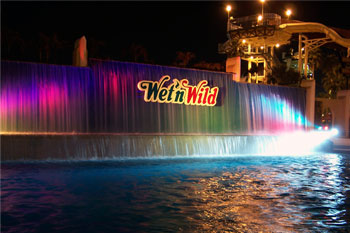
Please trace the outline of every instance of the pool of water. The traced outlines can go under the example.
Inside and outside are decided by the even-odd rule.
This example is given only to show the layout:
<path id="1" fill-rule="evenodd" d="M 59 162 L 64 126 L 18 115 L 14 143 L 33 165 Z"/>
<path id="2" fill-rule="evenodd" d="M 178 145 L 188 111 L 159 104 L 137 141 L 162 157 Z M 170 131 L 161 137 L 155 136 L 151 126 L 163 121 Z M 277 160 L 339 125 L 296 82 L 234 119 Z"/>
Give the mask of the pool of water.
<path id="1" fill-rule="evenodd" d="M 35 162 L 6 162 L 1 164 L 1 232 L 226 232 L 348 232 L 350 228 L 350 156 L 338 154 L 314 154 L 306 156 L 247 156 L 172 158 L 132 159 L 105 161 L 57 161 Z"/>

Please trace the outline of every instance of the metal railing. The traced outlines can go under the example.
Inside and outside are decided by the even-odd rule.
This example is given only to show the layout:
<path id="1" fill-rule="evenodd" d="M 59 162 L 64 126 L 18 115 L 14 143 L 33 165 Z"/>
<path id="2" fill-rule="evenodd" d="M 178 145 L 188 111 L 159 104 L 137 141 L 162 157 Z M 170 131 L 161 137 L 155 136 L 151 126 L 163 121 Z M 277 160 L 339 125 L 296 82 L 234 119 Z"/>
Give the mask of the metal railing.
<path id="1" fill-rule="evenodd" d="M 258 26 L 279 26 L 281 23 L 281 16 L 277 14 L 271 13 L 264 13 L 261 21 L 258 21 L 258 18 L 259 14 L 242 17 L 234 19 L 231 19 L 229 24 L 228 27 L 228 31 L 242 29 L 246 29 Z"/>

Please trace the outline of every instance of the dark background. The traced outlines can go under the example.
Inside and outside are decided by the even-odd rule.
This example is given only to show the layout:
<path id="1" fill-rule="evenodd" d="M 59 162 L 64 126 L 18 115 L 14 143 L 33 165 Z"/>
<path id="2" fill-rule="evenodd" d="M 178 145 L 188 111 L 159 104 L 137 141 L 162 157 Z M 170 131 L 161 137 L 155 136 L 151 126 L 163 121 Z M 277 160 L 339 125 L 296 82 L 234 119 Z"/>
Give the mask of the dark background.
<path id="1" fill-rule="evenodd" d="M 5 2 L 1 1 L 2 58 L 11 60 L 44 61 L 38 56 L 40 48 L 42 49 L 45 36 L 50 39 L 51 47 L 55 47 L 50 53 L 48 63 L 71 64 L 74 41 L 83 35 L 87 38 L 89 57 L 93 57 L 118 60 L 130 60 L 130 48 L 133 44 L 141 46 L 147 51 L 148 63 L 169 65 L 174 61 L 177 51 L 189 51 L 194 53 L 196 61 L 218 62 L 223 63 L 227 57 L 217 53 L 218 43 L 226 42 L 226 27 L 227 13 L 224 8 L 229 2 L 233 7 L 231 14 L 235 17 L 245 16 L 261 12 L 261 3 L 257 1 L 214 2 L 198 1 L 189 2 L 185 1 L 127 2 L 114 1 L 104 2 Z M 349 17 L 350 7 L 350 1 L 335 2 L 331 1 L 299 1 L 295 2 L 279 1 L 267 1 L 264 5 L 264 12 L 276 13 L 284 17 L 284 12 L 288 7 L 293 10 L 292 19 L 322 23 L 328 26 L 350 29 Z M 53 43 L 55 37 L 57 45 Z M 17 39 L 13 39 L 14 34 Z"/>

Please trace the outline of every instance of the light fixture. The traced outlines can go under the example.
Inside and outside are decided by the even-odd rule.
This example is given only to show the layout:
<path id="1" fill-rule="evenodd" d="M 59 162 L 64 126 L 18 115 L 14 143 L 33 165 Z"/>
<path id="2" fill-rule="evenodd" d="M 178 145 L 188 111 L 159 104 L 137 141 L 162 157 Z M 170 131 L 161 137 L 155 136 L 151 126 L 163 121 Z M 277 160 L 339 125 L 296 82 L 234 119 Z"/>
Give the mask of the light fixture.
<path id="1" fill-rule="evenodd" d="M 260 1 L 262 4 L 262 15 L 261 13 L 262 17 L 264 13 L 264 4 L 265 0 L 260 0 Z"/>
<path id="2" fill-rule="evenodd" d="M 227 13 L 228 17 L 229 20 L 229 16 L 230 12 L 232 9 L 231 5 L 227 5 L 226 8 Z"/>
<path id="3" fill-rule="evenodd" d="M 293 12 L 289 9 L 287 9 L 285 13 L 287 17 L 287 19 L 289 19 L 292 13 Z"/>

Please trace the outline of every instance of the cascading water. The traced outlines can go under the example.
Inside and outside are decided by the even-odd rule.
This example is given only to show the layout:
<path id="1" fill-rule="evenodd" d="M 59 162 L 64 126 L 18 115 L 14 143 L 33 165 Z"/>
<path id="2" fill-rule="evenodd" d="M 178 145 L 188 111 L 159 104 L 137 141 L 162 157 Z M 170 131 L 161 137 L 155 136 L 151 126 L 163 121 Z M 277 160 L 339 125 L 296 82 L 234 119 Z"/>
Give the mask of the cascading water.
<path id="1" fill-rule="evenodd" d="M 218 134 L 227 133 L 252 133 L 260 131 L 267 132 L 282 130 L 291 130 L 303 128 L 305 124 L 303 117 L 305 105 L 305 97 L 304 90 L 295 88 L 245 84 L 232 82 L 230 74 L 169 67 L 155 66 L 127 63 L 92 60 L 92 69 L 94 73 L 96 90 L 94 99 L 95 109 L 96 131 L 113 132 L 168 133 L 214 133 Z M 188 106 L 181 104 L 171 104 L 145 103 L 141 92 L 136 88 L 139 81 L 144 80 L 158 81 L 163 75 L 168 75 L 172 78 L 181 79 L 185 78 L 195 85 L 202 80 L 207 80 L 210 86 L 219 86 L 218 104 L 214 107 L 198 106 Z"/>
<path id="2" fill-rule="evenodd" d="M 305 106 L 305 89 L 238 83 L 231 80 L 231 74 L 133 63 L 97 60 L 93 59 L 90 63 L 90 68 L 83 68 L 19 62 L 2 61 L 1 72 L 1 134 L 31 134 L 31 137 L 19 135 L 2 135 L 8 146 L 1 149 L 9 160 L 22 152 L 20 158 L 32 158 L 36 154 L 45 154 L 52 147 L 62 154 L 52 157 L 69 158 L 107 157 L 164 155 L 213 154 L 227 154 L 242 151 L 249 145 L 259 145 L 258 137 L 253 140 L 241 135 L 269 134 L 302 129 L 307 125 L 304 118 Z M 190 85 L 195 86 L 203 80 L 208 80 L 208 87 L 219 87 L 216 106 L 205 106 L 165 103 L 144 102 L 144 92 L 138 89 L 138 83 L 143 80 L 159 81 L 165 75 L 178 80 L 187 79 Z M 22 148 L 12 146 L 22 142 Z M 221 145 L 213 152 L 214 145 Z M 226 139 L 235 135 L 237 139 Z M 61 135 L 43 135 L 48 133 Z M 245 144 L 247 140 L 253 143 Z M 263 149 L 257 146 L 259 152 Z M 37 140 L 36 146 L 32 145 Z M 173 82 L 169 81 L 165 86 Z"/>
<path id="3" fill-rule="evenodd" d="M 1 98 L 0 102 L 1 112 L 1 133 L 26 133 L 30 132 L 35 133 L 60 132 L 89 132 L 89 94 L 92 84 L 92 77 L 90 68 L 80 68 L 76 67 L 52 65 L 19 62 L 1 61 Z"/>

